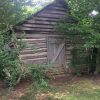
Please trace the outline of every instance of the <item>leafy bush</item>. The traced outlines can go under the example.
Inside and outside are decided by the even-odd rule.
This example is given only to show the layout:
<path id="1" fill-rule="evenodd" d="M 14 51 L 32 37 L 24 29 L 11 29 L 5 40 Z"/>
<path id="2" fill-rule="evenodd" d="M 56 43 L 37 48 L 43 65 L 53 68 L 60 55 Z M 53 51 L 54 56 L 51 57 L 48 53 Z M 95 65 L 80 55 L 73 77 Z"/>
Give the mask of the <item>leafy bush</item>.
<path id="1" fill-rule="evenodd" d="M 36 95 L 38 91 L 42 91 L 46 90 L 46 92 L 49 87 L 48 84 L 48 79 L 49 79 L 46 75 L 46 70 L 47 70 L 49 66 L 47 65 L 35 65 L 37 64 L 33 65 L 35 64 L 31 65 L 29 65 L 29 64 L 25 66 L 22 77 L 25 78 L 31 75 L 32 79 L 32 83 L 31 87 L 30 87 L 28 92 L 23 96 L 19 99 L 22 100 L 28 100 L 28 99 L 32 100 L 36 100 Z"/>
<path id="2" fill-rule="evenodd" d="M 70 63 L 70 67 L 73 69 L 75 74 L 79 76 L 83 73 L 88 73 L 89 69 L 90 58 L 89 51 L 90 50 L 87 50 L 83 47 L 77 48 L 79 47 L 74 47 L 72 50 L 71 55 L 72 53 L 72 58 Z"/>
<path id="3" fill-rule="evenodd" d="M 24 43 L 23 45 L 22 41 L 18 41 L 15 34 L 13 33 L 11 34 L 10 32 L 6 32 L 8 33 L 5 33 L 1 35 L 0 36 L 0 74 L 1 78 L 5 78 L 9 81 L 9 85 L 11 86 L 15 85 L 17 79 L 19 74 L 20 74 L 21 70 L 21 63 L 19 59 L 19 54 L 21 49 L 22 50 L 24 47 Z"/>
<path id="4" fill-rule="evenodd" d="M 79 76 L 81 75 L 81 73 L 79 63 L 78 50 L 77 48 L 73 48 L 72 51 L 72 57 L 70 65 L 71 68 L 74 69 L 74 73 Z"/>
<path id="5" fill-rule="evenodd" d="M 17 39 L 15 33 L 14 35 L 14 31 L 11 35 L 8 31 L 8 33 L 6 33 L 2 35 L 0 35 L 0 76 L 2 79 L 6 79 L 8 84 L 9 84 L 10 87 L 12 87 L 16 85 L 16 84 L 20 82 L 21 78 L 26 78 L 26 77 L 31 75 L 33 80 L 33 89 L 34 91 L 38 90 L 35 88 L 42 88 L 40 87 L 44 88 L 47 87 L 47 82 L 45 81 L 46 77 L 46 71 L 48 67 L 47 65 L 26 65 L 19 59 L 19 55 L 21 50 L 26 47 L 26 43 L 24 43 L 23 44 L 22 39 Z"/>

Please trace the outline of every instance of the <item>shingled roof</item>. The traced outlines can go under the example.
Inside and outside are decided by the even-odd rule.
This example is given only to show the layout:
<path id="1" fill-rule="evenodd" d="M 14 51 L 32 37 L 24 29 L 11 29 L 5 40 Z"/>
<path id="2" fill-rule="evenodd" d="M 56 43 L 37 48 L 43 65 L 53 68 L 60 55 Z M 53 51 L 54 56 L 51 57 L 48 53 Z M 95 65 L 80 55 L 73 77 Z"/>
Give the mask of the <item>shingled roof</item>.
<path id="1" fill-rule="evenodd" d="M 15 28 L 16 32 L 24 31 L 30 33 L 55 33 L 54 27 L 66 14 L 66 12 L 70 11 L 68 10 L 68 6 L 64 0 L 55 0 L 54 2 L 48 5 L 38 12 L 34 14 L 28 18 L 24 21 L 20 23 L 17 24 Z"/>

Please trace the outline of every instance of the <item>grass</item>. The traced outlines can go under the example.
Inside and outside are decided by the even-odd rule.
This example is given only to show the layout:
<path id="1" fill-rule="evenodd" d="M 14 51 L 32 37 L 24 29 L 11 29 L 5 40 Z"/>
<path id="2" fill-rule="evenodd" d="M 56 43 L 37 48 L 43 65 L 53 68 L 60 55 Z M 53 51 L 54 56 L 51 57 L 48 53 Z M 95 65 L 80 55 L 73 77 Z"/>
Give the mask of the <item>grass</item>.
<path id="1" fill-rule="evenodd" d="M 96 86 L 96 84 L 94 84 L 90 81 L 86 80 L 85 81 L 72 85 L 69 86 L 69 88 L 67 88 L 68 92 L 68 94 L 67 94 L 60 99 L 62 100 L 99 100 L 100 98 L 100 86 Z"/>
<path id="2" fill-rule="evenodd" d="M 0 100 L 1 100 L 1 97 L 5 95 L 4 92 L 5 91 L 0 88 Z"/>
<path id="3" fill-rule="evenodd" d="M 3 95 L 0 91 L 0 97 Z"/>
<path id="4" fill-rule="evenodd" d="M 0 92 L 0 100 L 6 100 L 6 98 L 5 94 L 1 91 Z"/>
<path id="5" fill-rule="evenodd" d="M 81 77 L 77 80 L 76 78 L 75 80 L 70 82 L 66 81 L 63 79 L 57 82 L 55 81 L 52 83 L 51 81 L 50 87 L 45 90 L 41 91 L 38 91 L 37 95 L 36 96 L 36 100 L 95 100 L 100 100 L 100 78 L 98 81 L 97 79 L 93 80 L 89 78 L 81 78 Z M 33 97 L 34 97 L 34 95 L 32 91 L 30 90 L 32 89 L 30 85 L 29 84 L 27 89 L 24 90 L 26 91 L 23 96 L 17 99 L 20 100 L 35 100 Z M 3 96 L 4 98 L 4 93 L 3 95 L 1 91 L 0 92 L 0 97 Z"/>
<path id="6" fill-rule="evenodd" d="M 51 100 L 55 100 L 55 98 L 59 98 L 57 99 L 60 100 L 99 100 L 100 98 L 100 86 L 98 85 L 97 87 L 96 84 L 92 83 L 92 81 L 85 80 L 78 83 L 69 85 L 63 85 L 60 89 L 59 87 L 58 94 L 55 94 L 53 95 L 54 99 Z"/>
<path id="7" fill-rule="evenodd" d="M 100 86 L 96 86 L 96 84 L 92 83 L 93 82 L 89 80 L 86 80 L 82 81 L 76 84 L 69 85 L 68 88 L 65 89 L 68 91 L 68 95 L 67 93 L 63 98 L 62 96 L 62 100 L 99 100 L 100 96 Z"/>
<path id="8" fill-rule="evenodd" d="M 86 80 L 81 80 L 76 83 L 74 83 L 68 84 L 67 82 L 63 83 L 58 86 L 52 86 L 52 88 L 48 90 L 45 90 L 47 91 L 40 93 L 40 91 L 37 95 L 37 100 L 100 100 L 100 84 L 97 84 L 92 81 L 92 80 L 84 79 Z M 27 98 L 28 96 L 30 94 L 27 94 L 23 96 L 23 98 Z M 34 99 L 30 99 L 28 98 L 29 99 L 24 99 L 25 100 L 32 100 Z M 23 100 L 23 99 L 19 98 L 21 99 L 19 100 Z"/>

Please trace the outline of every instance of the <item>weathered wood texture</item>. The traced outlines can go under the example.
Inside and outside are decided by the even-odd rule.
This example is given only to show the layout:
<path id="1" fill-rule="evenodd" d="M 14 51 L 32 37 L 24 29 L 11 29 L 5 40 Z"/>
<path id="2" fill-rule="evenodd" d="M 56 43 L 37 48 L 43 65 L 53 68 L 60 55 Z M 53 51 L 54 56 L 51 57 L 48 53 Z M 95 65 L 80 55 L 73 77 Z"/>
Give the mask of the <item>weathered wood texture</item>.
<path id="1" fill-rule="evenodd" d="M 20 39 L 21 35 L 21 32 L 24 31 L 26 32 L 26 34 L 23 40 L 26 44 L 26 48 L 22 51 L 20 53 L 20 59 L 26 64 L 47 64 L 51 62 L 52 63 L 56 62 L 58 64 L 59 65 L 54 67 L 56 68 L 52 68 L 56 70 L 57 74 L 66 73 L 72 58 L 72 54 L 71 52 L 73 48 L 76 44 L 80 44 L 79 45 L 83 44 L 83 41 L 81 37 L 79 36 L 73 37 L 65 36 L 61 33 L 57 33 L 55 29 L 56 26 L 58 22 L 62 20 L 68 12 L 68 8 L 66 3 L 64 1 L 58 0 L 60 2 L 55 2 L 49 5 L 42 10 L 37 13 L 24 21 L 24 22 L 18 24 L 15 29 L 17 34 L 18 39 Z M 81 55 L 81 52 L 79 52 L 79 55 Z M 86 53 L 84 53 L 84 56 L 86 56 Z M 49 69 L 49 72 L 52 73 Z"/>
<path id="2" fill-rule="evenodd" d="M 20 59 L 26 64 L 47 64 L 51 63 L 56 62 L 56 64 L 52 65 L 53 69 L 53 71 L 51 70 L 50 69 L 48 73 L 56 72 L 54 73 L 56 74 L 69 73 L 66 71 L 69 67 L 70 62 L 71 64 L 72 54 L 72 50 L 75 45 L 75 44 L 79 44 L 81 43 L 82 46 L 83 42 L 84 41 L 80 42 L 80 40 L 82 40 L 82 38 L 78 36 L 74 37 L 76 39 L 72 40 L 74 39 L 68 36 L 58 35 L 42 34 L 43 35 L 39 34 L 26 34 L 25 38 L 22 40 L 26 43 L 27 47 L 26 45 L 27 49 L 26 47 L 23 51 L 21 51 L 20 55 Z M 79 57 L 83 58 L 87 56 L 86 53 L 87 55 L 86 51 L 81 51 L 81 49 L 78 53 Z M 19 33 L 18 35 L 18 39 L 20 37 Z M 79 38 L 77 41 L 77 37 Z M 55 65 L 55 67 L 53 66 Z"/>
<path id="3" fill-rule="evenodd" d="M 26 46 L 26 48 L 20 52 L 20 58 L 22 61 L 23 62 L 26 64 L 47 64 L 47 42 L 46 38 L 47 40 L 46 36 L 41 35 L 37 34 L 31 35 L 32 34 L 28 34 L 24 37 L 25 38 L 21 40 L 24 42 L 25 42 Z M 20 37 L 19 35 L 18 37 Z"/>
<path id="4" fill-rule="evenodd" d="M 43 9 L 37 13 L 33 15 L 29 18 L 24 21 L 23 23 L 19 24 L 15 27 L 16 31 L 22 31 L 36 33 L 47 33 L 52 34 L 56 32 L 55 29 L 55 25 L 61 20 L 62 20 L 63 17 L 67 14 L 68 10 L 67 4 L 63 1 L 64 2 L 60 1 L 61 2 L 57 1 L 59 2 L 54 2 L 51 4 L 47 6 Z"/>
<path id="5" fill-rule="evenodd" d="M 72 52 L 75 47 L 77 47 L 77 59 L 75 59 L 79 62 L 78 63 L 76 67 L 76 69 L 80 70 L 80 72 L 88 72 L 89 65 L 88 64 L 86 60 L 89 60 L 87 58 L 89 54 L 89 53 L 88 49 L 84 48 L 81 47 L 84 46 L 84 41 L 85 41 L 82 37 L 81 35 L 75 35 L 77 36 L 72 37 L 74 36 L 68 36 L 69 38 L 70 39 L 66 38 L 67 42 L 66 40 L 66 67 L 70 67 L 68 66 L 71 65 L 72 55 L 73 57 Z"/>
<path id="6" fill-rule="evenodd" d="M 64 38 L 58 37 L 60 38 L 56 37 L 49 37 L 48 35 L 48 59 L 49 63 L 55 63 L 60 66 L 61 66 L 65 64 L 65 43 Z"/>

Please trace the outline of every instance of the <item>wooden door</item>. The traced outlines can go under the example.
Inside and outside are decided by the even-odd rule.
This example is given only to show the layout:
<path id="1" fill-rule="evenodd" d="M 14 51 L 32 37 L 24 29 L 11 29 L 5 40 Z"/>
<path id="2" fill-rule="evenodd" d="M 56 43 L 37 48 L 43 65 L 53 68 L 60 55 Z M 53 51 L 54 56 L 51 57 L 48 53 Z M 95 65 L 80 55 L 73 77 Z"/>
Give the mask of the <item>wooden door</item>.
<path id="1" fill-rule="evenodd" d="M 64 66 L 65 64 L 65 43 L 64 38 L 58 37 L 49 37 L 48 40 L 48 62 L 51 64 L 55 64 L 53 65 L 57 67 L 60 66 Z"/>

